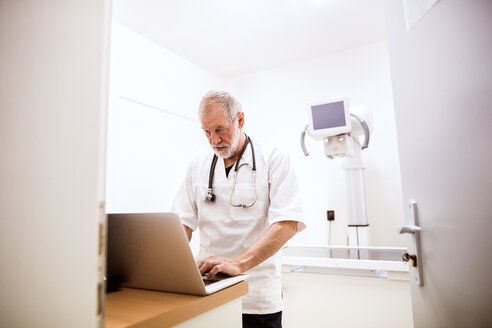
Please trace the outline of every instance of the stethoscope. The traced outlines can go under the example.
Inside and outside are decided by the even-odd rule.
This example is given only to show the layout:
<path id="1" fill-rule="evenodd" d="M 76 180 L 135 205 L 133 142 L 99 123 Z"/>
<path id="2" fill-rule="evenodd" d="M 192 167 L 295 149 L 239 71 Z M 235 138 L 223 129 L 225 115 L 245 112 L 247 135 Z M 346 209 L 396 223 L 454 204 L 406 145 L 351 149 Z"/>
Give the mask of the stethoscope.
<path id="1" fill-rule="evenodd" d="M 229 200 L 230 205 L 234 207 L 239 207 L 248 208 L 253 206 L 256 202 L 256 166 L 254 148 L 250 137 L 245 134 L 246 138 L 246 142 L 242 149 L 234 168 L 234 183 L 231 192 Z M 250 166 L 249 162 L 239 165 L 242 156 L 246 149 L 248 144 L 250 144 L 253 164 L 252 169 L 253 181 L 255 193 L 254 196 L 254 201 L 250 204 L 239 204 L 233 203 L 232 198 L 236 185 L 237 180 L 237 176 L 240 168 L 244 166 Z M 216 165 L 218 160 L 218 155 L 214 154 L 210 170 L 209 179 L 208 190 L 206 198 L 209 202 L 214 202 L 216 198 L 215 194 L 213 192 L 213 179 Z"/>

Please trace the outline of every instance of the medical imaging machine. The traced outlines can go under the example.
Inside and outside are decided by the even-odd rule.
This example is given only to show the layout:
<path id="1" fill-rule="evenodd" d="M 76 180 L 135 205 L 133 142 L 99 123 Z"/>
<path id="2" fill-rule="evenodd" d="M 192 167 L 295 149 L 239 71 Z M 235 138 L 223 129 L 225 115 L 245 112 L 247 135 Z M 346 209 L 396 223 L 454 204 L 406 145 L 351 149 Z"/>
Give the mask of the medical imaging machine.
<path id="1" fill-rule="evenodd" d="M 309 155 L 305 145 L 305 138 L 306 132 L 313 138 L 317 140 L 323 140 L 325 156 L 332 159 L 342 156 L 345 160 L 342 166 L 345 172 L 347 189 L 349 246 L 368 246 L 368 223 L 366 213 L 366 204 L 364 184 L 364 167 L 361 157 L 362 150 L 368 148 L 370 136 L 370 130 L 365 118 L 367 112 L 362 111 L 356 115 L 350 112 L 347 98 L 325 101 L 308 104 L 308 112 L 309 122 L 301 135 L 301 145 L 305 155 Z M 352 108 L 352 111 L 363 110 L 360 108 Z"/>

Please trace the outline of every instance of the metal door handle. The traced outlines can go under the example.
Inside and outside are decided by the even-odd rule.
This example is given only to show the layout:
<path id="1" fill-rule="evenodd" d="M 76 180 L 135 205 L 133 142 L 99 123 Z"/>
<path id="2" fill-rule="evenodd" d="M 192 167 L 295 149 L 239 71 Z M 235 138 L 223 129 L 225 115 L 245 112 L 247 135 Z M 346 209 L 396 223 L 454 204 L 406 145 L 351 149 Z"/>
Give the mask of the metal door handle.
<path id="1" fill-rule="evenodd" d="M 413 225 L 404 225 L 399 228 L 399 233 L 402 234 L 407 233 L 412 234 L 416 234 L 414 233 L 419 232 L 422 230 L 421 227 Z"/>
<path id="2" fill-rule="evenodd" d="M 417 205 L 415 201 L 409 201 L 410 213 L 410 218 L 409 222 L 410 224 L 399 227 L 399 233 L 403 234 L 407 233 L 411 235 L 411 246 L 409 250 L 414 254 L 407 253 L 403 255 L 403 261 L 407 261 L 412 260 L 412 265 L 411 270 L 414 274 L 415 281 L 419 287 L 423 285 L 423 272 L 420 239 L 422 228 L 418 226 L 418 216 Z"/>

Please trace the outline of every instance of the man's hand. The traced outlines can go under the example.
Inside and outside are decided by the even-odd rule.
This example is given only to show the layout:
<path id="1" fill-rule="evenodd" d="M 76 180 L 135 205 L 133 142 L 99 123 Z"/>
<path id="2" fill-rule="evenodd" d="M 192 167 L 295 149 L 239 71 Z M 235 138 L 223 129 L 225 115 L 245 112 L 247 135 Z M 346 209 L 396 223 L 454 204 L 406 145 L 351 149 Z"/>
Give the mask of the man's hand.
<path id="1" fill-rule="evenodd" d="M 208 257 L 199 261 L 198 266 L 202 275 L 208 274 L 211 278 L 218 273 L 222 273 L 234 276 L 253 268 L 279 251 L 282 246 L 293 236 L 297 233 L 297 221 L 281 221 L 273 224 L 266 231 L 257 241 L 238 256 L 233 259 L 229 259 L 215 256 Z"/>
<path id="2" fill-rule="evenodd" d="M 200 270 L 201 275 L 209 274 L 206 276 L 209 278 L 213 278 L 216 274 L 221 273 L 233 276 L 239 275 L 242 271 L 240 265 L 237 261 L 225 258 L 212 256 L 206 258 L 199 261 L 198 263 L 198 267 Z"/>

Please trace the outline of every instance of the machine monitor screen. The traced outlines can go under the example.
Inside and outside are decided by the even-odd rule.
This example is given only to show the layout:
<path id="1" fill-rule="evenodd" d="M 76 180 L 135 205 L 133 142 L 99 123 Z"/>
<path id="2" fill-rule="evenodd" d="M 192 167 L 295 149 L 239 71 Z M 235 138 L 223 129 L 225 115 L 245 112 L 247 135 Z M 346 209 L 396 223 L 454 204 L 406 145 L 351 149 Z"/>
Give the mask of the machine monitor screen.
<path id="1" fill-rule="evenodd" d="M 351 130 L 351 125 L 349 107 L 347 98 L 340 98 L 327 101 L 312 103 L 308 104 L 309 128 L 308 132 L 314 139 L 322 139 L 326 137 L 335 136 L 342 134 L 349 133 Z"/>
<path id="2" fill-rule="evenodd" d="M 342 100 L 335 102 L 317 105 L 311 106 L 312 115 L 313 119 L 313 129 L 317 130 L 338 127 L 342 127 L 346 125 L 346 119 L 344 103 Z"/>

